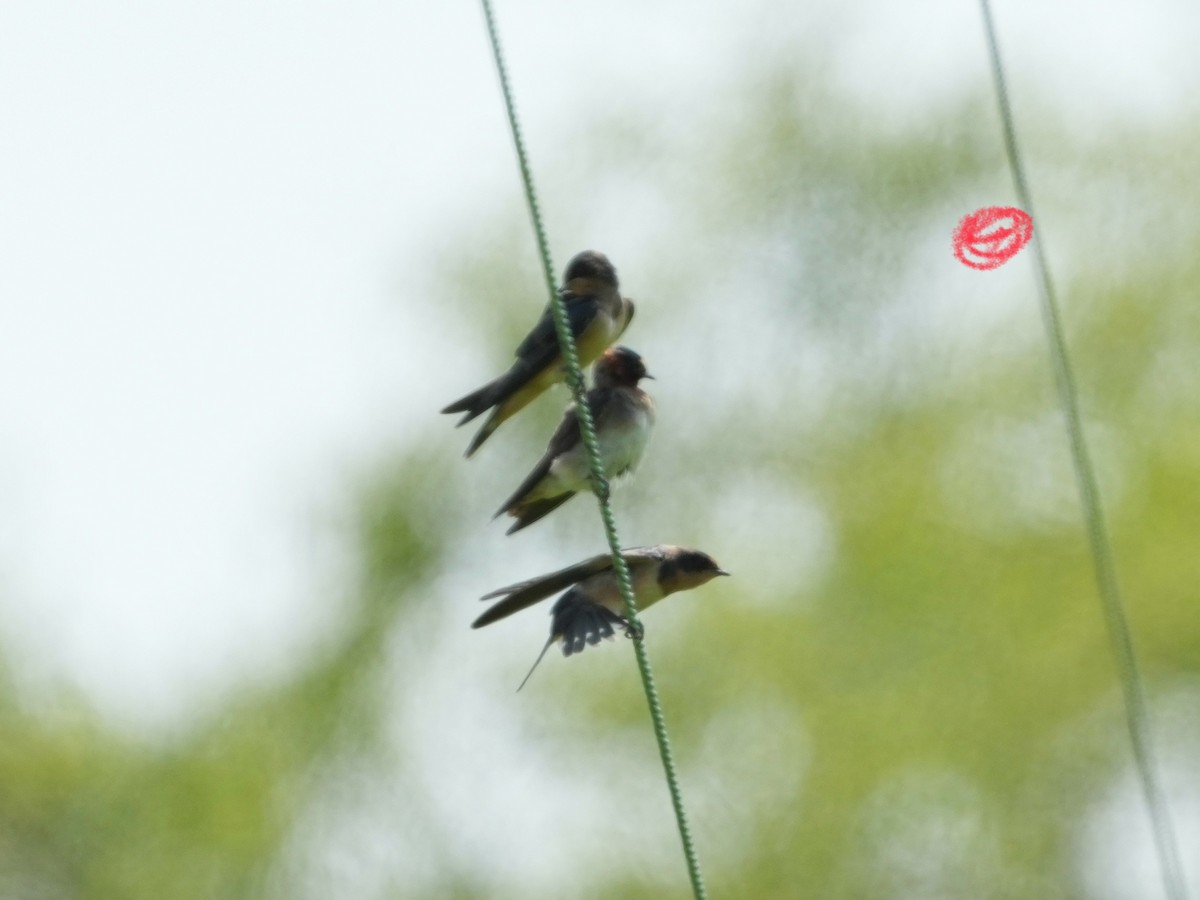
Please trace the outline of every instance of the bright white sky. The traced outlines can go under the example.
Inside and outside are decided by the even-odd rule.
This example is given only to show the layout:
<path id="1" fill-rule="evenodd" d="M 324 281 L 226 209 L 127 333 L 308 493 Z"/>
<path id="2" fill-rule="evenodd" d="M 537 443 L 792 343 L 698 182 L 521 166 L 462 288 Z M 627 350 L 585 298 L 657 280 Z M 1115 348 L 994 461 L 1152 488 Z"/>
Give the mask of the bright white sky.
<path id="1" fill-rule="evenodd" d="M 0 635 L 29 694 L 65 678 L 118 722 L 161 723 L 258 666 L 277 665 L 314 625 L 293 611 L 327 581 L 337 561 L 322 521 L 340 500 L 347 473 L 414 430 L 449 427 L 434 411 L 463 387 L 463 379 L 416 375 L 448 334 L 419 308 L 430 296 L 431 265 L 463 224 L 522 201 L 479 8 L 474 2 L 76 3 L 10 0 L 0 6 Z M 501 2 L 497 10 L 534 163 L 553 161 L 589 104 L 676 114 L 735 81 L 746 54 L 784 53 L 794 39 L 818 39 L 830 57 L 829 77 L 899 123 L 987 76 L 981 22 L 972 2 L 814 3 L 790 12 L 769 4 Z M 1199 7 L 1183 0 L 1041 3 L 998 0 L 995 11 L 1014 83 L 1031 85 L 1080 127 L 1193 112 L 1200 92 Z"/>
<path id="2" fill-rule="evenodd" d="M 41 0 L 0 5 L 0 422 L 0 639 L 15 648 L 28 684 L 64 674 L 106 707 L 153 718 L 182 702 L 181 686 L 204 684 L 269 636 L 288 633 L 288 610 L 325 565 L 313 527 L 343 485 L 340 477 L 376 449 L 415 428 L 442 426 L 425 391 L 412 392 L 421 349 L 445 338 L 417 308 L 429 296 L 430 260 L 467 220 L 521 201 L 479 9 L 472 3 L 259 3 L 236 8 L 197 2 L 82 5 Z M 579 98 L 612 109 L 685 107 L 735 79 L 744 54 L 782 52 L 794 38 L 833 34 L 830 77 L 901 120 L 984 75 L 982 35 L 973 3 L 811 4 L 806 12 L 747 11 L 746 4 L 499 3 L 498 13 L 534 162 L 555 158 L 563 134 L 581 128 Z M 1036 75 L 1052 98 L 1087 121 L 1173 114 L 1197 95 L 1196 7 L 1185 3 L 1002 3 L 995 9 L 1015 79 Z"/>

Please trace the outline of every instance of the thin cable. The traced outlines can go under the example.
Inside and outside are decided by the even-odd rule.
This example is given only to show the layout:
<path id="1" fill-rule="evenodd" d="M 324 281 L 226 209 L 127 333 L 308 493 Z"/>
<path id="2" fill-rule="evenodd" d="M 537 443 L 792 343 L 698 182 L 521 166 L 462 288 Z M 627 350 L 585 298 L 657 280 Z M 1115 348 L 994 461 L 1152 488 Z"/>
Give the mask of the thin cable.
<path id="1" fill-rule="evenodd" d="M 1124 693 L 1127 724 L 1135 761 L 1152 824 L 1166 895 L 1171 900 L 1186 900 L 1187 893 L 1175 835 L 1155 763 L 1147 703 L 1130 628 L 1118 584 L 1112 549 L 1106 526 L 1096 478 L 1084 438 L 1078 404 L 1078 395 L 1063 333 L 1055 292 L 1039 235 L 1044 232 L 1039 220 L 1032 233 L 1032 244 L 1042 316 L 1047 334 L 1060 402 L 1063 410 L 1084 514 L 1097 585 L 1117 669 Z M 1005 143 L 1018 201 L 1025 212 L 1037 221 L 1023 167 L 989 0 L 981 0 L 984 23 L 1004 134 Z"/>
<path id="2" fill-rule="evenodd" d="M 609 485 L 604 473 L 591 412 L 585 400 L 584 379 L 562 297 L 556 289 L 549 247 L 542 221 L 493 13 L 489 0 L 482 0 L 488 31 L 540 255 L 558 340 L 567 369 L 567 381 L 573 395 L 591 470 L 593 490 L 596 495 L 630 627 L 637 636 L 634 641 L 635 652 L 684 851 L 695 900 L 703 900 L 707 896 L 697 854 L 688 823 L 665 722 L 650 663 L 644 643 L 629 572 L 621 551 L 615 520 L 609 502 Z"/>

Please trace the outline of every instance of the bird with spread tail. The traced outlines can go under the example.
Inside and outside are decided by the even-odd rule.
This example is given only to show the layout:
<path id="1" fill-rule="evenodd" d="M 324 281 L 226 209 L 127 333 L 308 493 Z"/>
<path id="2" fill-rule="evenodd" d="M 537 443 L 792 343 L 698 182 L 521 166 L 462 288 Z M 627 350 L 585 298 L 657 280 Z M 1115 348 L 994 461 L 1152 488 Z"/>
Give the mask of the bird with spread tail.
<path id="1" fill-rule="evenodd" d="M 522 688 L 554 642 L 563 641 L 562 655 L 569 656 L 614 635 L 614 626 L 622 628 L 627 636 L 639 638 L 624 615 L 624 606 L 611 554 L 601 554 L 558 571 L 490 592 L 480 599 L 502 598 L 474 621 L 473 629 L 489 625 L 568 587 L 550 610 L 552 620 L 549 638 L 518 690 Z M 624 549 L 621 554 L 627 565 L 638 610 L 642 611 L 670 594 L 699 587 L 715 577 L 729 575 L 711 556 L 701 551 L 668 545 Z"/>
<path id="2" fill-rule="evenodd" d="M 558 340 L 551 309 L 548 305 L 537 323 L 516 349 L 516 360 L 507 372 L 444 408 L 443 414 L 464 413 L 460 426 L 491 409 L 490 415 L 468 445 L 465 455 L 469 458 L 499 426 L 526 406 L 553 384 L 565 379 L 566 371 Z M 634 304 L 619 293 L 616 270 L 604 254 L 590 250 L 578 254 L 568 263 L 559 292 L 564 301 L 569 328 L 574 337 L 581 367 L 589 364 L 620 337 L 634 316 Z"/>
<path id="3" fill-rule="evenodd" d="M 632 471 L 643 455 L 655 417 L 655 406 L 651 397 L 637 386 L 641 379 L 651 378 L 640 355 L 623 345 L 605 350 L 593 367 L 593 388 L 585 395 L 594 425 L 605 478 L 618 477 Z M 517 520 L 506 532 L 511 534 L 539 520 L 589 486 L 591 481 L 591 467 L 576 406 L 572 404 L 565 412 L 542 457 L 522 483 L 496 513 L 495 518 L 507 513 Z"/>

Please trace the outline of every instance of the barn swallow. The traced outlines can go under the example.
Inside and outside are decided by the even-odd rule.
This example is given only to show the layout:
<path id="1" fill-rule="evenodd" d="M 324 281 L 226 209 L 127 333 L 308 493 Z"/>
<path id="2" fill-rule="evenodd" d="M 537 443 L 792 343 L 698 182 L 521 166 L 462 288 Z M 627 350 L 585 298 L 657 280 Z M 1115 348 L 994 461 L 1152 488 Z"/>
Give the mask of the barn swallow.
<path id="1" fill-rule="evenodd" d="M 655 417 L 655 406 L 652 398 L 637 386 L 642 378 L 652 378 L 639 355 L 628 347 L 618 346 L 605 350 L 593 367 L 593 388 L 585 395 L 594 424 L 606 478 L 623 475 L 633 470 L 642 457 Z M 517 520 L 506 533 L 511 534 L 540 519 L 589 486 L 591 478 L 590 463 L 575 403 L 566 410 L 543 456 L 513 494 L 496 513 L 495 518 L 507 512 Z"/>
<path id="2" fill-rule="evenodd" d="M 457 425 L 463 425 L 491 408 L 491 414 L 469 444 L 465 454 L 468 458 L 505 421 L 523 408 L 553 384 L 565 379 L 565 371 L 551 309 L 548 305 L 537 323 L 516 350 L 516 361 L 506 373 L 444 408 L 443 413 L 466 413 Z M 620 337 L 633 317 L 634 304 L 619 294 L 616 270 L 604 254 L 589 250 L 577 254 L 567 266 L 559 293 L 565 302 L 568 324 L 575 339 L 580 365 L 585 366 Z"/>
<path id="3" fill-rule="evenodd" d="M 551 609 L 552 621 L 549 638 L 518 690 L 522 688 L 554 642 L 561 639 L 563 656 L 569 656 L 614 635 L 614 626 L 622 627 L 626 636 L 640 638 L 624 615 L 625 610 L 611 554 L 602 554 L 561 570 L 490 592 L 480 599 L 502 598 L 475 620 L 471 628 L 480 628 L 506 617 L 569 586 Z M 669 545 L 623 549 L 622 555 L 627 565 L 638 609 L 642 611 L 669 594 L 701 586 L 716 576 L 729 576 L 712 557 L 700 551 Z"/>

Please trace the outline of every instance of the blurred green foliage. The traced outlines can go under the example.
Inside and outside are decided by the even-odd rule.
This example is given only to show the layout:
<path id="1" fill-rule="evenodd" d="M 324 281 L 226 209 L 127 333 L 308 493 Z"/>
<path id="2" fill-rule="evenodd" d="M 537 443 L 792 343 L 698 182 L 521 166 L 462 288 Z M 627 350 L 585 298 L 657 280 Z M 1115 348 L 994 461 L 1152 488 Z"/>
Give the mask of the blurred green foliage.
<path id="1" fill-rule="evenodd" d="M 791 70 L 754 81 L 734 103 L 709 112 L 712 146 L 654 134 L 655 123 L 607 123 L 578 142 L 591 148 L 575 166 L 625 165 L 621 198 L 657 189 L 673 224 L 655 243 L 615 258 L 642 305 L 628 339 L 646 344 L 664 415 L 643 474 L 618 503 L 626 543 L 688 541 L 710 551 L 737 576 L 650 615 L 648 633 L 712 897 L 1076 897 L 1085 893 L 1081 827 L 1100 796 L 1130 761 L 1119 699 L 1026 262 L 987 275 L 954 268 L 948 238 L 957 216 L 1010 196 L 990 101 L 981 97 L 904 130 L 876 128 L 870 116 Z M 289 858 L 297 820 L 320 819 L 324 776 L 365 757 L 419 782 L 421 764 L 404 748 L 422 741 L 389 701 L 422 688 L 394 675 L 396 655 L 410 674 L 439 663 L 428 603 L 463 542 L 484 540 L 467 515 L 462 461 L 414 442 L 370 475 L 357 504 L 358 581 L 346 585 L 340 629 L 284 683 L 257 688 L 165 745 L 119 737 L 82 707 L 65 721 L 18 707 L 0 684 L 0 898 L 197 898 L 319 895 Z M 1195 416 L 1200 340 L 1197 174 L 1185 164 L 1196 137 L 1187 127 L 1123 135 L 1104 148 L 1080 146 L 1035 111 L 1026 117 L 1028 163 L 1065 315 L 1131 619 L 1152 699 L 1193 684 L 1200 664 L 1196 587 L 1200 582 L 1200 417 Z M 625 866 L 599 836 L 630 828 L 628 796 L 615 786 L 595 826 L 600 845 L 581 876 L 552 891 L 524 891 L 465 860 L 435 808 L 437 787 L 411 787 L 399 812 L 436 847 L 412 882 L 401 858 L 368 896 L 685 897 L 685 871 L 665 818 L 647 864 Z M 562 726 L 579 759 L 623 734 L 636 759 L 589 764 L 578 777 L 604 780 L 627 763 L 655 770 L 648 718 L 618 651 L 605 660 L 553 660 L 519 699 L 489 683 L 498 700 Z M 501 365 L 532 317 L 528 288 L 540 284 L 513 212 L 482 231 L 492 250 L 450 273 L 446 316 L 481 326 L 493 365 Z M 559 205 L 572 173 L 540 172 L 553 232 L 587 233 L 587 211 Z M 508 426 L 529 459 L 559 412 L 560 396 L 527 414 L 537 427 Z M 749 514 L 723 515 L 750 484 L 766 485 Z M 508 574 L 477 572 L 480 590 L 505 582 Z M 799 568 L 815 541 L 826 549 Z"/>

